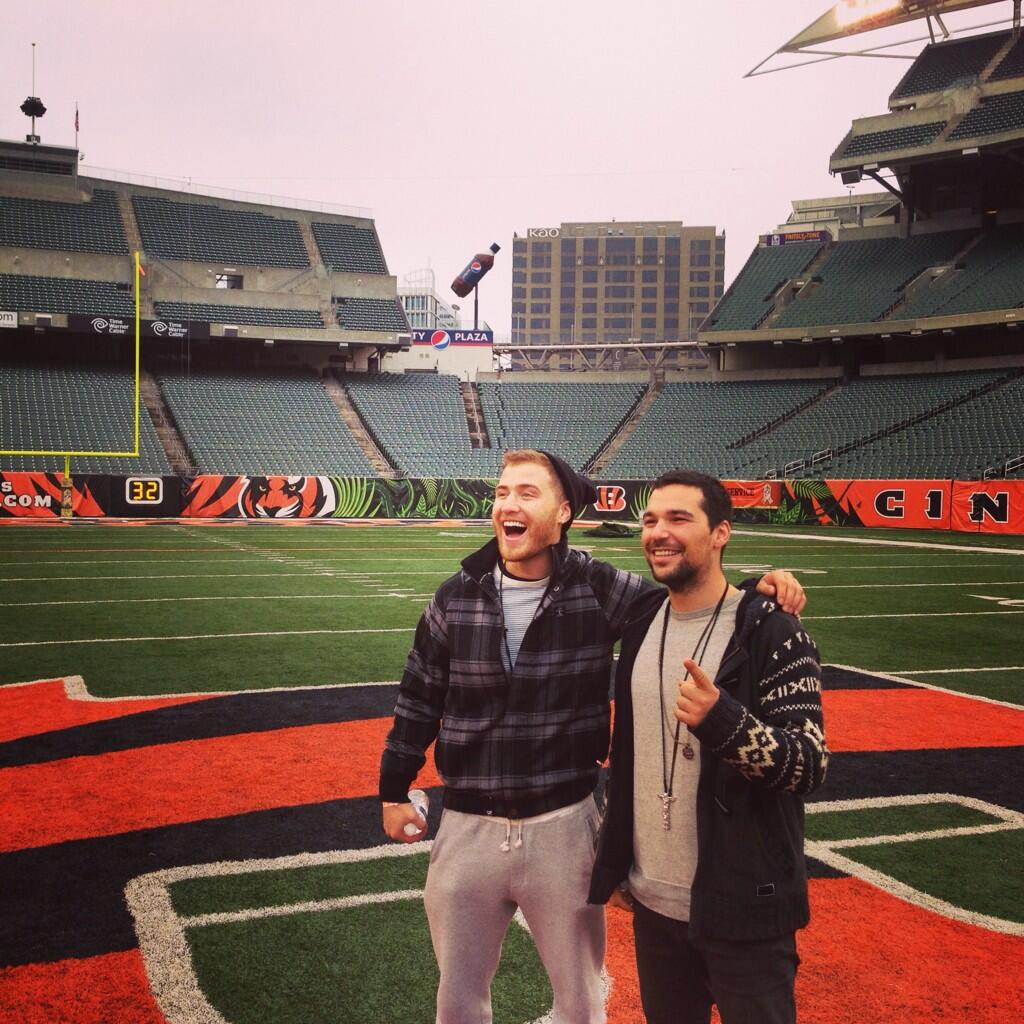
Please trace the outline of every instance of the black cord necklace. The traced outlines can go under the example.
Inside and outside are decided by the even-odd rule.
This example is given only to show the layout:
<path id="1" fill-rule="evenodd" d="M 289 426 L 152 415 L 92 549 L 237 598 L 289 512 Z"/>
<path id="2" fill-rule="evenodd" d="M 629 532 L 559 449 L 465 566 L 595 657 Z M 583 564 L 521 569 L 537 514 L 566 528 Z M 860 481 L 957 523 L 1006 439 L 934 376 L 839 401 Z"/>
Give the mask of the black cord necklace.
<path id="1" fill-rule="evenodd" d="M 666 602 L 660 641 L 658 665 L 659 671 L 659 728 L 662 750 L 663 789 L 659 796 L 662 803 L 663 830 L 671 830 L 671 805 L 676 799 L 673 794 L 675 769 L 680 745 L 679 740 L 682 724 L 677 718 L 674 731 L 672 756 L 670 766 L 666 748 L 666 738 L 663 674 L 665 649 L 671 610 L 671 600 Z M 708 621 L 701 633 L 690 658 L 699 664 L 705 656 L 729 589 L 727 581 L 725 587 Z M 686 740 L 682 747 L 685 760 L 693 760 L 695 756 L 690 731 L 687 726 Z M 690 678 L 688 670 L 682 680 Z"/>

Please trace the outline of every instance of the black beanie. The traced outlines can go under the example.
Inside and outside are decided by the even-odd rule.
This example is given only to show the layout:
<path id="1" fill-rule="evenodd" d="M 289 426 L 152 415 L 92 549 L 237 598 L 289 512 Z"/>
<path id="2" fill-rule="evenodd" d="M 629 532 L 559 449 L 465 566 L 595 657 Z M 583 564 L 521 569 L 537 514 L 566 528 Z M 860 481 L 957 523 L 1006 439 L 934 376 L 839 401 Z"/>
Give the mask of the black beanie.
<path id="1" fill-rule="evenodd" d="M 578 473 L 563 459 L 547 451 L 540 452 L 549 459 L 561 484 L 571 510 L 571 519 L 562 525 L 562 536 L 565 537 L 572 522 L 588 504 L 597 503 L 597 492 L 595 486 L 588 478 Z"/>

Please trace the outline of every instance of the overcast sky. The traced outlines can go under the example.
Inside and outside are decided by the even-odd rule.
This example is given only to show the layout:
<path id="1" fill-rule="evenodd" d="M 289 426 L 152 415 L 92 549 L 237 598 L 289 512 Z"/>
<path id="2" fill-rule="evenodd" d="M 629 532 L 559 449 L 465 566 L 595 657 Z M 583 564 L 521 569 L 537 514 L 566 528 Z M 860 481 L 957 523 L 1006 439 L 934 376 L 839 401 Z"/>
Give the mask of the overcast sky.
<path id="1" fill-rule="evenodd" d="M 830 7 L 828 0 L 519 0 L 501 5 L 485 0 L 231 2 L 227 0 L 6 0 L 0 42 L 0 137 L 23 138 L 30 126 L 18 108 L 31 89 L 31 43 L 36 41 L 36 89 L 49 111 L 36 127 L 44 143 L 73 145 L 75 101 L 80 107 L 80 145 L 86 165 L 371 209 L 393 275 L 431 265 L 443 294 L 470 256 L 496 240 L 504 248 L 481 290 L 481 312 L 502 336 L 509 334 L 512 232 L 573 220 L 671 220 L 712 225 L 727 232 L 727 284 L 739 270 L 759 235 L 786 218 L 790 199 L 846 193 L 827 171 L 829 156 L 856 117 L 880 113 L 908 62 L 889 59 L 847 59 L 745 80 L 743 74 Z M 951 18 L 950 25 L 977 25 L 1009 12 L 1009 1 Z M 922 34 L 923 25 L 900 29 L 903 38 Z"/>

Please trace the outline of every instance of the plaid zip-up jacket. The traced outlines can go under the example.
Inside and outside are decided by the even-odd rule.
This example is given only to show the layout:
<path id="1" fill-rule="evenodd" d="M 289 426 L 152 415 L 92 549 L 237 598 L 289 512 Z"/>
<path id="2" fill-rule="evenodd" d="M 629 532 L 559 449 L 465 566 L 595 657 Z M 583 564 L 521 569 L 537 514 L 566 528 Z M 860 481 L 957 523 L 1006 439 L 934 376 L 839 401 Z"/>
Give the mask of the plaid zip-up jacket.
<path id="1" fill-rule="evenodd" d="M 427 748 L 436 740 L 435 762 L 445 785 L 444 806 L 457 810 L 515 818 L 543 813 L 580 800 L 593 791 L 609 745 L 610 719 L 609 694 L 613 645 L 620 637 L 630 604 L 640 592 L 653 586 L 638 575 L 622 571 L 562 544 L 552 548 L 553 564 L 549 586 L 524 637 L 512 673 L 505 671 L 501 655 L 504 638 L 503 612 L 493 573 L 499 555 L 494 539 L 463 561 L 461 570 L 442 584 L 421 617 L 404 671 L 392 726 L 381 762 L 380 798 L 387 801 L 404 801 L 410 785 L 425 762 Z"/>

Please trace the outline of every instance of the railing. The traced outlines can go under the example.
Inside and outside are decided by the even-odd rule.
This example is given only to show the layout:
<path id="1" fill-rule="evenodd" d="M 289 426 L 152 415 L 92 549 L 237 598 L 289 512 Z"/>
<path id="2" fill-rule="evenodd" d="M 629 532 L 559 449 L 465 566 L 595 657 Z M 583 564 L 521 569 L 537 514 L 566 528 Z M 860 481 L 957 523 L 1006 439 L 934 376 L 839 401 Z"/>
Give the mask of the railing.
<path id="1" fill-rule="evenodd" d="M 834 456 L 834 450 L 831 448 L 826 448 L 812 454 L 811 459 L 811 465 L 812 467 L 824 461 L 831 461 Z"/>
<path id="2" fill-rule="evenodd" d="M 248 203 L 368 219 L 372 218 L 373 212 L 370 208 L 328 203 L 309 199 L 223 188 L 192 181 L 192 179 L 168 178 L 140 174 L 114 169 L 81 165 L 79 169 L 80 176 L 114 181 L 122 183 Z"/>
<path id="3" fill-rule="evenodd" d="M 785 477 L 789 477 L 793 473 L 797 471 L 806 468 L 807 464 L 807 459 L 800 459 L 798 460 L 793 460 L 785 465 L 783 471 Z"/>

